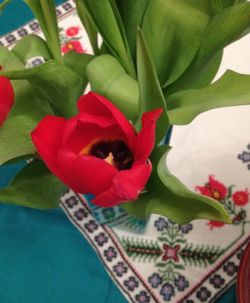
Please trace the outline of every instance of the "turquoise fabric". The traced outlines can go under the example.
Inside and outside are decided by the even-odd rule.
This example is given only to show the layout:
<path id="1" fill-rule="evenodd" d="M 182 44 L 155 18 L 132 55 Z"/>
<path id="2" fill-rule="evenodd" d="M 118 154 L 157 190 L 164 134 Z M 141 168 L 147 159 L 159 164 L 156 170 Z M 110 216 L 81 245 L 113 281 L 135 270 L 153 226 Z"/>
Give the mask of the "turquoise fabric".
<path id="1" fill-rule="evenodd" d="M 7 205 L 0 203 L 0 303 L 7 303 L 69 303 L 80 302 L 103 303 L 123 303 L 127 302 L 107 274 L 103 266 L 90 246 L 70 222 L 61 210 L 42 211 Z M 0 35 L 13 30 L 31 19 L 32 15 L 26 7 L 22 0 L 13 0 L 0 17 Z M 12 177 L 24 164 L 0 167 L 0 186 L 6 186 Z M 59 4 L 64 1 L 55 1 Z"/>
<path id="2" fill-rule="evenodd" d="M 61 210 L 41 211 L 19 207 L 0 204 L 0 303 L 7 303 L 59 303 L 89 302 L 94 303 L 125 303 L 126 301 L 107 274 L 103 266 L 90 246 L 80 234 L 72 225 Z M 13 30 L 31 19 L 32 15 L 21 0 L 13 0 L 0 17 L 0 35 Z M 0 167 L 0 186 L 6 186 L 13 175 L 22 167 L 23 163 L 6 167 Z M 235 289 L 233 286 L 218 302 L 223 303 L 236 303 Z M 55 1 L 59 4 L 65 1 Z"/>

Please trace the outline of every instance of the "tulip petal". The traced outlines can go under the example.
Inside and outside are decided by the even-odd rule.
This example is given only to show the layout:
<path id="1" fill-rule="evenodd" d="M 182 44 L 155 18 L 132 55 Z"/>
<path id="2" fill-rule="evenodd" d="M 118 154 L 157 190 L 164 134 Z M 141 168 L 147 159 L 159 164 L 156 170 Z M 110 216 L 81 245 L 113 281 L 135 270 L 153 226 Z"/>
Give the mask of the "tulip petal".
<path id="1" fill-rule="evenodd" d="M 142 128 L 135 141 L 133 149 L 135 158 L 136 163 L 145 163 L 153 149 L 155 144 L 155 132 L 157 120 L 158 120 L 162 112 L 162 109 L 157 109 L 152 111 L 144 113 L 142 117 Z"/>
<path id="2" fill-rule="evenodd" d="M 78 102 L 78 108 L 80 112 L 88 113 L 92 115 L 103 116 L 108 116 L 113 117 L 116 122 L 124 133 L 128 141 L 135 139 L 136 134 L 133 126 L 132 125 L 126 118 L 120 110 L 116 107 L 108 100 L 102 96 L 98 94 L 93 92 L 89 92 L 89 93 L 81 97 Z"/>
<path id="3" fill-rule="evenodd" d="M 116 139 L 120 140 L 124 139 L 124 136 L 120 129 L 111 119 L 107 119 L 104 117 L 96 117 L 88 115 L 81 115 L 85 117 L 79 117 L 80 115 L 67 121 L 67 124 L 63 136 L 63 147 L 68 148 L 72 150 L 76 153 L 80 153 L 80 152 L 85 146 L 94 141 L 101 140 L 111 140 Z"/>
<path id="4" fill-rule="evenodd" d="M 117 175 L 113 178 L 112 186 L 107 190 L 98 195 L 92 200 L 93 204 L 103 207 L 111 207 L 119 204 L 123 202 L 133 201 L 137 199 L 139 194 L 145 186 L 150 176 L 152 168 L 151 164 L 144 164 L 142 165 L 138 165 L 129 170 L 125 170 L 119 171 Z"/>
<path id="5" fill-rule="evenodd" d="M 31 137 L 34 144 L 38 152 L 38 153 L 51 171 L 54 174 L 64 183 L 74 190 L 74 191 L 79 192 L 80 189 L 65 175 L 60 167 L 57 163 L 57 153 L 60 148 L 62 139 L 62 135 L 66 124 L 66 119 L 60 117 L 50 116 L 46 116 L 31 133 Z"/>
<path id="6" fill-rule="evenodd" d="M 10 80 L 4 77 L 0 77 L 0 127 L 6 119 L 8 114 L 10 111 L 13 105 L 14 101 L 14 93 Z"/>
<path id="7" fill-rule="evenodd" d="M 81 190 L 77 192 L 84 194 L 89 193 L 96 195 L 103 191 L 107 190 L 111 185 L 113 179 L 117 173 L 116 168 L 104 161 L 100 159 L 93 156 L 77 155 L 69 150 L 65 149 L 60 151 L 58 155 L 58 162 L 62 169 L 77 185 Z"/>

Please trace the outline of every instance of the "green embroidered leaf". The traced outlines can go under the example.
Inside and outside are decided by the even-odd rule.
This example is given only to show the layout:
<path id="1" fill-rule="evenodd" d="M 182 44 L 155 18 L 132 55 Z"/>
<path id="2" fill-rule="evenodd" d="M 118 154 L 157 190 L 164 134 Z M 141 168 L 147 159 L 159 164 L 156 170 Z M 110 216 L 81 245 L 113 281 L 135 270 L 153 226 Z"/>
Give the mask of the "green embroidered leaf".
<path id="1" fill-rule="evenodd" d="M 46 60 L 48 60 L 52 58 L 50 51 L 47 44 L 45 40 L 36 35 L 31 34 L 31 35 L 24 36 L 21 40 L 18 41 L 12 51 L 24 64 L 28 61 L 27 60 L 33 57 L 41 56 L 42 57 Z"/>
<path id="2" fill-rule="evenodd" d="M 58 207 L 60 197 L 64 193 L 66 189 L 64 185 L 51 173 L 41 161 L 36 160 L 27 166 L 22 170 L 18 174 L 12 183 L 8 187 L 4 189 L 0 189 L 0 200 L 3 202 L 8 202 L 9 204 L 13 204 L 23 206 L 42 209 L 47 209 L 54 208 Z"/>
<path id="3" fill-rule="evenodd" d="M 78 15 L 88 35 L 89 40 L 93 50 L 94 54 L 97 55 L 99 54 L 98 42 L 97 37 L 97 31 L 94 23 L 90 15 L 86 6 L 85 1 L 77 0 L 76 0 L 76 4 L 77 10 Z"/>
<path id="4" fill-rule="evenodd" d="M 226 211 L 219 202 L 208 197 L 199 195 L 189 190 L 174 176 L 169 172 L 166 166 L 166 158 L 163 152 L 167 149 L 166 145 L 156 149 L 154 163 L 158 162 L 158 165 L 153 165 L 153 167 L 157 167 L 153 172 L 148 185 L 148 192 L 140 195 L 139 199 L 136 201 L 128 203 L 122 205 L 126 211 L 130 214 L 140 218 L 147 218 L 152 214 L 158 214 L 167 217 L 173 221 L 180 224 L 184 224 L 196 219 L 204 219 L 222 221 L 227 223 L 231 223 L 231 220 Z"/>
<path id="5" fill-rule="evenodd" d="M 168 97 L 169 110 L 168 113 L 171 124 L 185 124 L 189 123 L 198 115 L 203 112 L 216 108 L 221 107 L 250 104 L 250 76 L 241 74 L 231 71 L 227 71 L 219 80 L 212 84 L 201 89 L 197 89 L 181 91 Z"/>
<path id="6" fill-rule="evenodd" d="M 166 86 L 170 84 L 180 77 L 193 60 L 200 46 L 201 41 L 209 19 L 206 9 L 207 9 L 207 1 L 200 3 L 194 0 L 155 0 L 150 2 L 147 8 L 143 22 L 142 30 L 152 56 L 161 85 Z"/>
<path id="7" fill-rule="evenodd" d="M 139 29 L 138 33 L 137 48 L 137 68 L 139 87 L 140 91 L 138 123 L 141 119 L 143 113 L 149 111 L 153 110 L 157 108 L 162 108 L 163 112 L 157 124 L 156 135 L 156 144 L 160 142 L 166 133 L 169 126 L 169 122 L 165 100 L 162 92 L 155 68 L 151 59 L 149 51 L 144 39 L 141 31 Z"/>
<path id="8" fill-rule="evenodd" d="M 12 81 L 15 94 L 15 103 L 13 108 L 7 119 L 0 129 L 0 165 L 14 158 L 32 154 L 35 150 L 30 137 L 30 133 L 44 116 L 48 114 L 53 114 L 53 111 L 50 106 L 47 98 L 42 94 L 38 94 L 36 89 L 27 81 L 24 80 Z M 11 70 L 14 68 L 24 68 L 24 67 L 20 60 L 11 52 L 4 47 L 0 47 L 0 64 L 4 66 L 4 70 Z"/>
<path id="9" fill-rule="evenodd" d="M 55 5 L 53 0 L 24 0 L 24 1 L 30 8 L 33 12 L 40 25 L 43 32 L 47 41 L 49 48 L 52 54 L 54 59 L 61 61 L 62 59 L 60 47 L 60 43 L 58 29 L 56 14 Z"/>
<path id="10" fill-rule="evenodd" d="M 70 51 L 64 55 L 63 60 L 64 64 L 73 71 L 80 76 L 83 82 L 82 87 L 82 93 L 84 90 L 88 82 L 86 71 L 87 66 L 90 62 L 90 61 L 94 59 L 94 56 L 88 54 L 82 53 L 78 53 L 74 51 Z"/>
<path id="11" fill-rule="evenodd" d="M 51 60 L 39 66 L 34 68 L 12 71 L 1 72 L 0 75 L 3 75 L 13 80 L 20 80 L 24 79 L 29 81 L 37 90 L 37 95 L 39 91 L 42 93 L 54 108 L 56 114 L 62 115 L 66 117 L 70 117 L 76 114 L 77 110 L 76 104 L 78 99 L 81 95 L 84 89 L 82 80 L 79 75 L 72 70 L 61 64 Z"/>
<path id="12" fill-rule="evenodd" d="M 121 25 L 116 18 L 109 0 L 96 1 L 88 0 L 79 0 L 79 3 L 83 3 L 87 9 L 88 13 L 91 17 L 94 22 L 96 27 L 102 36 L 107 46 L 121 63 L 129 74 L 133 77 L 135 77 L 135 72 L 133 64 L 127 44 L 126 40 L 124 38 L 123 32 L 121 32 Z"/>
<path id="13" fill-rule="evenodd" d="M 120 0 L 116 0 L 116 1 L 124 26 L 128 42 L 131 52 L 133 59 L 137 58 L 136 57 L 136 40 L 138 27 L 141 27 L 144 14 L 148 4 L 149 0 L 125 0 L 127 1 Z M 128 13 L 128 12 L 132 12 L 133 13 Z"/>
<path id="14" fill-rule="evenodd" d="M 135 121 L 138 114 L 138 108 L 139 90 L 137 81 L 128 75 L 125 70 L 119 62 L 113 57 L 109 55 L 103 55 L 99 56 L 90 62 L 87 67 L 87 76 L 91 85 L 92 90 L 106 97 L 114 103 L 130 120 Z"/>

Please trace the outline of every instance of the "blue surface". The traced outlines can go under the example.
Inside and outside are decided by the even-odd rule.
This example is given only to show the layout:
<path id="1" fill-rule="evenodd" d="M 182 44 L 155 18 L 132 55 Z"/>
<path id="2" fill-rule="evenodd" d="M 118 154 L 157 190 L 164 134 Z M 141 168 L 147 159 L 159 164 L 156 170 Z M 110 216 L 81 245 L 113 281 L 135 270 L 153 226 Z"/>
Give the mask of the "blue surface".
<path id="1" fill-rule="evenodd" d="M 108 276 L 103 266 L 90 246 L 70 222 L 61 210 L 45 211 L 34 210 L 26 208 L 5 205 L 0 203 L 0 303 L 69 303 L 80 302 L 103 303 L 123 303 L 127 302 Z M 13 0 L 0 17 L 0 35 L 8 32 L 27 22 L 33 16 L 21 0 Z M 0 186 L 6 186 L 23 164 L 0 167 Z M 64 1 L 55 1 L 59 3 Z"/>

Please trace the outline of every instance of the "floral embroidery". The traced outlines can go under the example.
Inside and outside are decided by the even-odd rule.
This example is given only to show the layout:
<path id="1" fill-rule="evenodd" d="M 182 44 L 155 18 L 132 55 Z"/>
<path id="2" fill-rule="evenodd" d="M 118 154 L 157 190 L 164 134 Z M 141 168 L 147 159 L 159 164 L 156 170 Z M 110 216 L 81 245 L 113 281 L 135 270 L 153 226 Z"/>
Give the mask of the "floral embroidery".
<path id="1" fill-rule="evenodd" d="M 175 279 L 174 284 L 180 292 L 181 291 L 182 291 L 189 286 L 189 283 L 184 276 L 180 275 L 179 276 L 179 277 Z"/>
<path id="2" fill-rule="evenodd" d="M 154 225 L 158 231 L 164 231 L 162 230 L 167 229 L 168 225 L 168 224 L 165 218 L 161 217 L 159 217 L 158 220 L 157 219 L 154 223 Z"/>
<path id="3" fill-rule="evenodd" d="M 226 279 L 223 279 L 220 275 L 216 274 L 210 279 L 210 283 L 217 289 L 219 289 L 223 284 L 224 286 L 225 280 Z"/>
<path id="4" fill-rule="evenodd" d="M 146 303 L 150 302 L 150 298 L 148 294 L 146 293 L 148 292 L 142 291 L 137 295 L 136 294 L 136 298 L 135 296 L 137 302 L 140 303 Z"/>
<path id="5" fill-rule="evenodd" d="M 170 246 L 166 244 L 164 244 L 163 246 L 164 252 L 164 254 L 162 258 L 163 261 L 166 261 L 170 259 L 175 260 L 173 261 L 177 262 L 179 261 L 178 252 L 180 248 L 180 245 L 176 245 L 173 247 Z"/>
<path id="6" fill-rule="evenodd" d="M 118 262 L 118 264 L 113 267 L 113 271 L 115 272 L 118 277 L 122 277 L 124 273 L 125 274 L 126 273 L 128 269 L 127 268 L 123 262 Z"/>
<path id="7" fill-rule="evenodd" d="M 170 300 L 175 294 L 174 288 L 172 284 L 168 283 L 165 283 L 162 287 L 160 293 L 163 297 L 165 301 L 170 301 Z"/>
<path id="8" fill-rule="evenodd" d="M 109 248 L 104 251 L 104 255 L 106 258 L 108 262 L 110 262 L 117 257 L 117 253 L 115 249 L 113 248 L 115 247 L 110 246 Z"/>
<path id="9" fill-rule="evenodd" d="M 241 206 L 245 206 L 249 201 L 249 193 L 247 189 L 244 191 L 236 191 L 232 196 L 233 201 L 236 205 Z"/>
<path id="10" fill-rule="evenodd" d="M 74 212 L 74 217 L 75 215 L 76 219 L 80 221 L 84 219 L 82 218 L 86 218 L 88 215 L 88 213 L 82 208 L 80 208 L 80 209 Z"/>
<path id="11" fill-rule="evenodd" d="M 106 235 L 102 232 L 103 233 L 101 233 L 96 236 L 95 237 L 95 241 L 97 242 L 98 246 L 103 246 L 106 242 L 107 244 L 108 239 Z"/>
<path id="12" fill-rule="evenodd" d="M 189 223 L 190 224 L 184 224 L 179 226 L 179 227 L 182 232 L 182 233 L 187 234 L 193 229 L 193 225 Z"/>
<path id="13" fill-rule="evenodd" d="M 219 201 L 224 200 L 227 194 L 227 189 L 225 185 L 220 182 L 216 180 L 215 180 L 213 176 L 209 176 L 209 180 L 208 183 L 205 184 L 205 186 L 197 186 L 196 189 L 200 191 L 201 194 L 211 197 Z"/>
<path id="14" fill-rule="evenodd" d="M 72 208 L 78 204 L 78 199 L 77 201 L 76 197 L 73 196 L 65 200 L 65 202 L 69 208 Z"/>
<path id="15" fill-rule="evenodd" d="M 228 263 L 224 265 L 223 269 L 229 276 L 233 276 L 236 272 L 237 273 L 238 270 L 238 266 L 234 265 L 236 264 L 232 262 L 228 262 Z"/>
<path id="16" fill-rule="evenodd" d="M 162 279 L 158 273 L 153 273 L 148 279 L 149 282 L 153 288 L 157 288 L 161 283 L 162 285 Z"/>
<path id="17" fill-rule="evenodd" d="M 139 285 L 139 284 L 135 277 L 132 276 L 127 279 L 129 280 L 125 280 L 124 284 L 128 289 L 130 291 L 134 291 L 134 289 L 136 289 Z"/>
<path id="18" fill-rule="evenodd" d="M 211 296 L 211 292 L 205 287 L 201 287 L 199 291 L 198 291 L 196 295 L 199 300 L 200 298 L 201 303 L 202 302 L 208 301 L 206 300 Z"/>
<path id="19" fill-rule="evenodd" d="M 242 153 L 238 155 L 238 159 L 240 160 L 244 163 L 248 163 L 247 167 L 250 171 L 250 162 L 249 164 L 250 160 L 250 143 L 247 147 L 248 151 L 243 151 Z"/>
<path id="20" fill-rule="evenodd" d="M 94 220 L 90 220 L 89 222 L 84 225 L 85 227 L 88 231 L 88 232 L 92 233 L 96 230 L 98 229 L 98 225 L 96 224 Z"/>
<path id="21" fill-rule="evenodd" d="M 67 28 L 65 32 L 67 36 L 72 37 L 77 36 L 79 34 L 80 28 L 79 26 L 72 26 L 68 28 Z"/>

